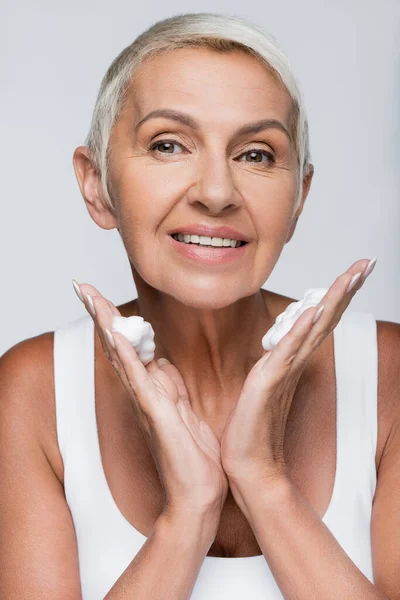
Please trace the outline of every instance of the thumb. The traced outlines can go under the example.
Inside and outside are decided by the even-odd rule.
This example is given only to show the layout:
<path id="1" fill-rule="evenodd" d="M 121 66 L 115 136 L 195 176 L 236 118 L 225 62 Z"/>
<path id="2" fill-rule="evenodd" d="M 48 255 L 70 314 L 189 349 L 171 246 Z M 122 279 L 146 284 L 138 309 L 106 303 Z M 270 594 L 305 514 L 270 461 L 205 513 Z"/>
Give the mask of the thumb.
<path id="1" fill-rule="evenodd" d="M 174 382 L 177 388 L 178 392 L 178 396 L 182 397 L 185 400 L 189 400 L 187 389 L 183 379 L 178 369 L 169 361 L 165 358 L 161 358 L 157 360 L 157 364 L 161 370 L 163 370 Z"/>

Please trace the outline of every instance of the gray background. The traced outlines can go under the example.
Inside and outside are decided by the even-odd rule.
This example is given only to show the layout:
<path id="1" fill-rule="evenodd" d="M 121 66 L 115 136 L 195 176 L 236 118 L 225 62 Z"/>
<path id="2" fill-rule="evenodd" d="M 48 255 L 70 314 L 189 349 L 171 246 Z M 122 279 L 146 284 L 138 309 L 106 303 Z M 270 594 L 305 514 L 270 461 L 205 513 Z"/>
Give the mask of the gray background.
<path id="1" fill-rule="evenodd" d="M 372 312 L 376 319 L 400 322 L 399 226 L 400 222 L 400 5 L 399 1 L 345 0 L 326 2 L 319 0 L 241 1 L 183 2 L 179 1 L 135 3 L 130 0 L 63 2 L 3 1 L 0 8 L 0 58 L 3 83 L 1 96 L 1 141 L 2 191 L 0 231 L 2 333 L 0 337 L 0 354 L 20 340 L 53 330 L 86 312 L 73 291 L 71 279 L 92 284 L 117 305 L 137 296 L 126 255 L 117 230 L 103 231 L 91 219 L 82 200 L 71 163 L 74 148 L 83 143 L 102 76 L 115 56 L 149 25 L 160 19 L 177 13 L 211 11 L 246 17 L 271 32 L 287 54 L 303 92 L 309 119 L 311 150 L 316 174 L 293 240 L 287 244 L 272 274 L 263 287 L 299 299 L 308 287 L 327 287 L 357 259 L 379 256 L 374 272 L 348 309 Z"/>

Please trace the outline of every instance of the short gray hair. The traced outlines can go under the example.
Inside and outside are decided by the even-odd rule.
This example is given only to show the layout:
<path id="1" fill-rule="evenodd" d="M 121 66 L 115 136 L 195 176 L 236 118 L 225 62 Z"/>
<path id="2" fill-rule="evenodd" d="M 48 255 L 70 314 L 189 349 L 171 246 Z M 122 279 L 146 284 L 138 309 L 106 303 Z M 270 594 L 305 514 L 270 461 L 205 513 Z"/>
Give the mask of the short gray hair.
<path id="1" fill-rule="evenodd" d="M 136 68 L 146 59 L 154 56 L 159 53 L 186 47 L 205 47 L 218 52 L 229 52 L 237 48 L 256 57 L 274 73 L 286 89 L 292 101 L 292 121 L 291 125 L 298 162 L 297 198 L 294 205 L 293 214 L 301 203 L 303 178 L 308 172 L 311 160 L 309 146 L 308 123 L 300 89 L 287 58 L 273 37 L 262 29 L 241 17 L 204 12 L 180 14 L 157 22 L 142 33 L 114 59 L 102 80 L 94 108 L 90 129 L 85 141 L 89 151 L 92 164 L 100 174 L 105 202 L 112 211 L 115 207 L 109 193 L 108 180 L 109 140 L 112 129 L 122 110 L 131 79 Z"/>

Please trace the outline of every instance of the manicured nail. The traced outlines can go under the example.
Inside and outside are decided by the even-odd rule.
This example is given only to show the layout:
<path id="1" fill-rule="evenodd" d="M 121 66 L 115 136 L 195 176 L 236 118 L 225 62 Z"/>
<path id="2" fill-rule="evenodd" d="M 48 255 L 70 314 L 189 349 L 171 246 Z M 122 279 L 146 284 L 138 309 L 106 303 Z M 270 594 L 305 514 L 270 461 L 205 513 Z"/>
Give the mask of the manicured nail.
<path id="1" fill-rule="evenodd" d="M 377 256 L 370 260 L 361 280 L 364 282 L 366 279 L 371 273 L 375 266 L 377 260 Z"/>
<path id="2" fill-rule="evenodd" d="M 110 343 L 113 348 L 115 348 L 115 345 L 113 337 L 110 331 L 106 328 L 105 330 Z"/>
<path id="3" fill-rule="evenodd" d="M 166 365 L 167 364 L 171 364 L 169 360 L 165 358 L 161 358 L 157 360 L 157 364 L 160 366 Z"/>
<path id="4" fill-rule="evenodd" d="M 353 276 L 353 277 L 346 291 L 348 293 L 353 289 L 359 279 L 361 275 L 361 272 L 360 272 Z"/>
<path id="5" fill-rule="evenodd" d="M 88 301 L 90 312 L 91 312 L 93 317 L 97 316 L 96 315 L 96 313 L 92 298 L 89 294 L 88 292 L 86 295 L 86 297 Z"/>
<path id="6" fill-rule="evenodd" d="M 79 285 L 73 278 L 72 280 L 73 286 L 78 297 L 81 301 L 82 302 L 84 303 L 84 300 L 82 295 L 80 291 Z"/>
<path id="7" fill-rule="evenodd" d="M 324 309 L 324 305 L 321 305 L 314 317 L 313 321 L 313 325 L 318 320 L 322 313 Z"/>

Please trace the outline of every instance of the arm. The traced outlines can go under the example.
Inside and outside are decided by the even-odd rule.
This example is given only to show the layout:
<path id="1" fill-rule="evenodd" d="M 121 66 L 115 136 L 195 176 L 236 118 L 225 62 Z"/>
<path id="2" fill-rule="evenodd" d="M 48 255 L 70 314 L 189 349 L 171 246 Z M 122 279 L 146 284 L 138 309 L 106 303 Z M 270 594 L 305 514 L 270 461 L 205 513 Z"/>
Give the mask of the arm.
<path id="1" fill-rule="evenodd" d="M 387 424 L 388 433 L 378 468 L 378 480 L 374 499 L 372 516 L 371 531 L 374 577 L 375 584 L 386 593 L 391 600 L 400 600 L 400 439 L 400 324 L 391 322 L 378 321 L 378 348 L 379 356 L 378 371 L 379 375 L 378 387 L 380 410 L 379 425 Z"/>
<path id="2" fill-rule="evenodd" d="M 210 527 L 208 520 L 197 517 L 176 516 L 172 518 L 163 514 L 158 519 L 152 533 L 124 572 L 103 600 L 185 600 L 189 599 L 203 561 L 215 537 L 215 526 Z"/>
<path id="3" fill-rule="evenodd" d="M 400 323 L 378 322 L 378 356 L 380 423 L 385 419 L 391 426 L 379 467 L 377 486 L 373 504 L 371 528 L 372 553 L 374 572 L 374 585 L 369 581 L 344 551 L 330 531 L 295 485 L 286 478 L 277 478 L 275 482 L 258 480 L 240 486 L 239 500 L 256 536 L 257 540 L 284 597 L 288 600 L 340 600 L 347 598 L 354 600 L 400 600 L 400 594 L 400 414 Z"/>
<path id="4" fill-rule="evenodd" d="M 283 595 L 286 600 L 341 600 L 345 599 L 358 600 L 390 600 L 387 596 L 368 580 L 348 556 L 328 528 L 315 512 L 309 503 L 293 484 L 287 480 L 262 482 L 260 477 L 258 484 L 248 484 L 241 489 L 241 496 L 246 508 L 245 512 L 265 558 Z M 391 600 L 396 600 L 394 595 Z"/>
<path id="5" fill-rule="evenodd" d="M 0 598 L 34 598 L 38 600 L 82 600 L 77 546 L 74 525 L 61 483 L 51 465 L 48 437 L 50 428 L 55 428 L 53 364 L 53 335 L 47 333 L 20 343 L 8 350 L 0 359 Z M 151 535 L 106 596 L 107 600 L 147 600 L 188 599 L 202 563 L 214 539 L 218 520 L 216 515 L 186 514 L 172 514 L 165 512 L 159 518 Z M 53 404 L 53 417 L 51 421 L 49 409 Z"/>
<path id="6" fill-rule="evenodd" d="M 65 500 L 63 487 L 52 468 L 43 447 L 45 424 L 49 430 L 52 425 L 43 409 L 52 391 L 48 383 L 51 362 L 52 340 L 46 335 L 23 341 L 6 352 L 0 359 L 0 573 L 0 598 L 49 600 L 57 598 L 61 600 L 82 600 L 81 592 L 77 548 L 74 528 L 69 508 Z"/>

